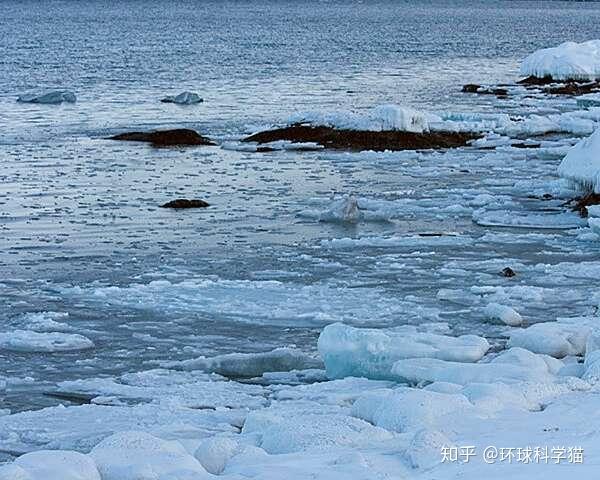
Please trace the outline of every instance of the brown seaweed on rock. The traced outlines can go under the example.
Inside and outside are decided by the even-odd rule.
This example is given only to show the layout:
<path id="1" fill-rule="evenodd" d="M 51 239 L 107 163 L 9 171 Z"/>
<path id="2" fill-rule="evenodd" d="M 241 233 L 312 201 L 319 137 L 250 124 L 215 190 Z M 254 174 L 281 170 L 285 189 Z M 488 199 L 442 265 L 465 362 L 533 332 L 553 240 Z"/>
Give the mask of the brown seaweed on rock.
<path id="1" fill-rule="evenodd" d="M 471 141 L 481 137 L 481 134 L 473 133 L 436 131 L 419 133 L 395 130 L 379 131 L 370 131 L 343 129 L 337 129 L 327 126 L 315 126 L 299 124 L 294 124 L 286 127 L 260 132 L 243 139 L 242 142 L 255 142 L 259 144 L 264 144 L 277 141 L 289 141 L 293 143 L 316 143 L 328 149 L 360 151 L 364 150 L 385 151 L 455 148 L 465 146 Z"/>

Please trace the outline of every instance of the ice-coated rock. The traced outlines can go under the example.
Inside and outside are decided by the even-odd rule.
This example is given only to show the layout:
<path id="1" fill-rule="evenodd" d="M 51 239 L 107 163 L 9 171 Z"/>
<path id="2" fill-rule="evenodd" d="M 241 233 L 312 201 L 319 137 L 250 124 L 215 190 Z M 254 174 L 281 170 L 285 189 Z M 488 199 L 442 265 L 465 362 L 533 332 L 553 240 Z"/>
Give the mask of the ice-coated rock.
<path id="1" fill-rule="evenodd" d="M 29 453 L 18 458 L 11 464 L 0 466 L 0 480 L 102 480 L 93 459 L 89 456 L 78 452 L 55 450 L 41 450 Z"/>
<path id="2" fill-rule="evenodd" d="M 181 444 L 175 441 L 166 441 L 144 432 L 132 431 L 127 431 L 114 434 L 104 440 L 92 449 L 90 456 L 94 459 L 103 480 L 151 480 L 185 480 L 196 479 L 200 480 L 212 477 L 197 460 L 185 450 Z"/>
<path id="3" fill-rule="evenodd" d="M 591 40 L 584 43 L 566 42 L 554 47 L 539 50 L 526 57 L 522 63 L 520 73 L 524 76 L 533 76 L 539 78 L 550 77 L 555 80 L 592 80 L 600 78 L 600 40 Z"/>
<path id="4" fill-rule="evenodd" d="M 390 368 L 397 360 L 421 357 L 426 357 L 459 362 L 475 362 L 482 358 L 489 348 L 489 343 L 484 338 L 473 335 L 466 335 L 458 337 L 418 332 L 412 326 L 390 330 L 356 328 L 339 323 L 335 323 L 324 328 L 320 335 L 318 342 L 319 352 L 325 363 L 328 378 L 341 378 L 349 376 L 362 376 L 373 379 L 396 379 Z"/>
<path id="5" fill-rule="evenodd" d="M 64 102 L 71 103 L 76 103 L 76 98 L 75 94 L 69 91 L 65 90 L 57 90 L 59 91 L 54 91 L 43 94 L 28 94 L 22 95 L 18 97 L 17 101 L 23 103 L 53 104 L 59 104 Z"/>
<path id="6" fill-rule="evenodd" d="M 491 320 L 496 320 L 500 321 L 505 324 L 511 326 L 520 326 L 523 322 L 521 315 L 517 311 L 510 307 L 496 303 L 490 303 L 484 308 L 483 312 L 485 316 Z"/>
<path id="7" fill-rule="evenodd" d="M 591 136 L 582 140 L 571 148 L 558 167 L 558 175 L 569 180 L 578 186 L 582 191 L 600 193 L 600 129 L 594 132 Z"/>
<path id="8" fill-rule="evenodd" d="M 161 102 L 166 103 L 173 103 L 183 105 L 189 105 L 193 104 L 202 103 L 203 99 L 196 93 L 187 91 L 185 91 L 175 96 L 167 96 L 162 99 Z"/>

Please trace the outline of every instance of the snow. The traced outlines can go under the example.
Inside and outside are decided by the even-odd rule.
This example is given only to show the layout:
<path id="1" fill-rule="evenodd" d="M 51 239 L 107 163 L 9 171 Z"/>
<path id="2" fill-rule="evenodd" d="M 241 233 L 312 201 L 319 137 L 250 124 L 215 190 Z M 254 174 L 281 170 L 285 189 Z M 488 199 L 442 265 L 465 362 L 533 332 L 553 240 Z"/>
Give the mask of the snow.
<path id="1" fill-rule="evenodd" d="M 175 96 L 167 96 L 160 100 L 164 103 L 173 103 L 183 105 L 188 105 L 195 104 L 203 102 L 203 100 L 197 93 L 185 91 Z"/>
<path id="2" fill-rule="evenodd" d="M 72 451 L 56 451 L 41 450 L 28 453 L 16 459 L 14 463 L 0 467 L 0 480 L 102 480 L 95 463 L 90 457 L 81 453 Z"/>
<path id="3" fill-rule="evenodd" d="M 50 104 L 59 104 L 64 102 L 71 103 L 76 103 L 76 98 L 75 94 L 69 91 L 65 90 L 59 90 L 41 94 L 28 94 L 19 96 L 17 100 L 18 102 L 27 103 Z"/>
<path id="4" fill-rule="evenodd" d="M 45 352 L 49 353 L 90 349 L 94 347 L 94 343 L 88 338 L 82 335 L 56 332 L 40 332 L 25 330 L 15 330 L 13 331 L 0 333 L 0 350 L 6 350 L 20 352 Z"/>
<path id="5" fill-rule="evenodd" d="M 182 445 L 175 441 L 166 441 L 144 432 L 134 431 L 127 431 L 118 433 L 105 439 L 92 449 L 90 456 L 95 462 L 101 475 L 102 480 L 138 480 L 143 479 L 170 480 L 200 480 L 211 477 L 197 460 L 184 449 Z"/>
<path id="6" fill-rule="evenodd" d="M 600 331 L 598 328 L 594 328 L 588 337 L 586 344 L 583 378 L 592 383 L 596 383 L 600 381 Z"/>
<path id="7" fill-rule="evenodd" d="M 541 78 L 549 76 L 556 80 L 594 80 L 600 77 L 600 40 L 592 40 L 581 43 L 566 42 L 554 47 L 541 49 L 531 54 L 523 60 L 520 71 L 521 75 Z"/>
<path id="8" fill-rule="evenodd" d="M 490 303 L 484 308 L 483 312 L 486 317 L 492 320 L 498 320 L 507 325 L 512 326 L 520 326 L 523 322 L 521 315 L 515 310 L 509 306 L 503 305 L 496 303 Z"/>
<path id="9" fill-rule="evenodd" d="M 573 147 L 564 158 L 558 168 L 558 174 L 576 184 L 582 191 L 600 193 L 600 128 L 589 137 L 582 140 Z"/>
<path id="10" fill-rule="evenodd" d="M 228 461 L 240 451 L 240 444 L 234 437 L 228 437 L 217 436 L 207 439 L 202 442 L 195 451 L 194 456 L 209 473 L 217 475 L 222 473 Z"/>
<path id="11" fill-rule="evenodd" d="M 365 113 L 358 113 L 347 111 L 319 112 L 312 111 L 304 112 L 298 112 L 290 116 L 287 121 L 288 124 L 308 124 L 316 126 L 326 126 L 338 129 L 368 131 L 387 131 L 394 130 L 421 133 L 429 131 L 428 115 L 410 108 L 389 104 L 384 104 L 376 107 Z"/>
<path id="12" fill-rule="evenodd" d="M 486 339 L 473 335 L 465 335 L 458 337 L 419 332 L 413 327 L 407 327 L 390 330 L 356 328 L 339 323 L 326 326 L 319 337 L 318 344 L 319 352 L 325 364 L 327 375 L 331 378 L 342 378 L 348 376 L 364 376 L 374 379 L 396 379 L 392 367 L 397 360 L 410 358 L 427 357 L 460 362 L 475 362 L 485 354 L 489 347 Z"/>

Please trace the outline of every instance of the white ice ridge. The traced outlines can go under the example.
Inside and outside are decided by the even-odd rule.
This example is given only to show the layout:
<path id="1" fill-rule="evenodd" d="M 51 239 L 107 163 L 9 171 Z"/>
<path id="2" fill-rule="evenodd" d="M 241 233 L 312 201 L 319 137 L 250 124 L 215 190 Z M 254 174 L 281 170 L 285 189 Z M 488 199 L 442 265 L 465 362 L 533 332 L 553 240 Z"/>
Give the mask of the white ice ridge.
<path id="1" fill-rule="evenodd" d="M 392 130 L 418 133 L 429 132 L 428 115 L 410 108 L 391 104 L 378 106 L 365 113 L 357 113 L 349 111 L 315 112 L 316 111 L 298 112 L 289 117 L 288 124 L 302 123 L 317 126 L 327 126 L 338 129 L 343 129 L 367 131 L 388 131 Z"/>
<path id="2" fill-rule="evenodd" d="M 408 326 L 388 330 L 361 328 L 356 328 L 339 323 L 335 323 L 324 328 L 318 340 L 318 350 L 325 364 L 327 374 L 329 378 L 342 378 L 350 376 L 362 376 L 373 379 L 394 379 L 398 377 L 390 371 L 397 360 L 423 357 L 460 362 L 475 362 L 481 359 L 490 347 L 486 339 L 473 335 L 465 335 L 458 337 L 419 332 L 415 327 Z"/>
<path id="3" fill-rule="evenodd" d="M 75 94 L 69 91 L 65 90 L 59 90 L 41 94 L 27 94 L 19 96 L 17 100 L 18 102 L 27 103 L 50 104 L 59 104 L 64 102 L 71 103 L 76 103 L 76 98 Z"/>
<path id="4" fill-rule="evenodd" d="M 600 193 L 600 128 L 589 137 L 580 141 L 566 155 L 559 166 L 558 173 L 561 177 L 565 178 L 577 185 L 582 191 Z"/>
<path id="5" fill-rule="evenodd" d="M 188 105 L 195 104 L 203 102 L 203 100 L 197 93 L 185 91 L 175 96 L 167 96 L 162 99 L 161 102 L 166 103 L 173 103 L 183 105 Z"/>
<path id="6" fill-rule="evenodd" d="M 566 42 L 558 46 L 539 50 L 526 57 L 522 63 L 520 71 L 521 75 L 541 78 L 549 76 L 556 80 L 594 80 L 600 77 L 600 40 L 592 40 L 582 43 Z"/>

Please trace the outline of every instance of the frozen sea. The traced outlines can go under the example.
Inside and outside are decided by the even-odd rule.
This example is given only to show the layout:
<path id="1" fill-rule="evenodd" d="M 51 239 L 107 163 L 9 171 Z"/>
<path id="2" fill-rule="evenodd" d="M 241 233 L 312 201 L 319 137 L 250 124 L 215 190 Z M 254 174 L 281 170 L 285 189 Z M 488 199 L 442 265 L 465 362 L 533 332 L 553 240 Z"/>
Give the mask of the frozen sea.
<path id="1" fill-rule="evenodd" d="M 517 78 L 520 59 L 536 49 L 568 40 L 581 41 L 598 36 L 600 7 L 597 3 L 496 1 L 112 1 L 5 1 L 0 4 L 0 325 L 0 376 L 8 380 L 0 406 L 16 413 L 72 401 L 48 395 L 60 381 L 116 376 L 153 368 L 164 362 L 235 352 L 262 352 L 286 345 L 314 355 L 320 329 L 332 322 L 371 327 L 432 324 L 431 329 L 447 328 L 451 334 L 483 334 L 498 351 L 506 342 L 506 327 L 486 322 L 481 308 L 492 301 L 513 306 L 530 323 L 595 313 L 599 299 L 589 290 L 599 273 L 598 244 L 575 230 L 583 221 L 564 209 L 555 168 L 569 146 L 586 132 L 577 129 L 545 139 L 547 148 L 461 149 L 445 152 L 357 153 L 279 151 L 260 154 L 216 147 L 160 149 L 105 140 L 111 134 L 129 130 L 175 127 L 194 128 L 221 144 L 285 121 L 293 111 L 351 109 L 361 112 L 379 104 L 395 103 L 433 112 L 522 116 L 562 114 L 577 110 L 573 100 L 467 95 L 460 92 L 463 83 L 509 83 Z M 353 225 L 318 220 L 334 199 L 352 193 L 373 217 Z M 78 103 L 50 106 L 15 103 L 18 94 L 65 88 L 77 93 Z M 169 211 L 157 206 L 178 197 L 207 199 L 210 209 Z M 159 98 L 185 90 L 197 91 L 205 100 L 198 106 L 160 104 Z M 53 334 L 71 343 L 50 350 L 31 341 L 32 333 Z M 508 265 L 519 274 L 510 281 L 497 274 Z"/>

